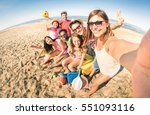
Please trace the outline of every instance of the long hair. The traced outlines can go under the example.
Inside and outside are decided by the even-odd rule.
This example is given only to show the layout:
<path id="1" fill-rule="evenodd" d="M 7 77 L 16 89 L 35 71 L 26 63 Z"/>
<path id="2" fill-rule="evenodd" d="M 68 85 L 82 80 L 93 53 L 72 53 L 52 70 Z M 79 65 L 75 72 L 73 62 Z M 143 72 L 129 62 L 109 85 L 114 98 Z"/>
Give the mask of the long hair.
<path id="1" fill-rule="evenodd" d="M 69 39 L 69 35 L 68 37 L 67 30 L 66 29 L 62 29 L 59 31 L 59 35 L 61 32 L 64 32 L 66 36 L 65 40 L 68 41 Z"/>
<path id="2" fill-rule="evenodd" d="M 44 39 L 44 49 L 46 50 L 47 54 L 48 52 L 53 50 L 53 48 L 52 44 L 47 44 L 46 42 L 46 38 L 48 38 L 52 40 L 53 41 L 54 41 L 51 37 L 47 36 L 45 36 Z"/>
<path id="3" fill-rule="evenodd" d="M 97 9 L 98 10 L 94 10 L 89 14 L 88 21 L 89 24 L 89 20 L 92 19 L 90 18 L 96 15 L 101 17 L 106 21 L 104 22 L 109 23 L 109 19 L 107 15 L 103 10 Z M 94 36 L 88 24 L 87 27 L 87 34 L 86 43 L 89 39 L 94 38 Z M 109 26 L 108 26 L 106 31 L 104 35 L 104 39 L 107 39 L 108 38 L 110 34 L 112 34 L 111 28 L 110 27 L 110 23 Z"/>
<path id="4" fill-rule="evenodd" d="M 84 39 L 82 35 L 78 35 L 77 33 L 73 33 L 70 37 L 70 47 L 72 54 L 74 51 L 75 44 L 74 46 L 73 42 L 73 38 L 75 37 L 79 38 L 80 42 L 80 44 L 79 49 L 80 47 L 82 51 L 83 43 L 83 39 Z"/>

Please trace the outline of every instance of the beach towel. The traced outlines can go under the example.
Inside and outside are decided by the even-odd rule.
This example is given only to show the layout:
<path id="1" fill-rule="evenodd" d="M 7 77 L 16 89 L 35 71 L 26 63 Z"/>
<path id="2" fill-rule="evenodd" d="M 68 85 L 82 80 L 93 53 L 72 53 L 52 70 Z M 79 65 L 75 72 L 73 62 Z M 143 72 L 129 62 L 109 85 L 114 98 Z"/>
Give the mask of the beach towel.
<path id="1" fill-rule="evenodd" d="M 90 74 L 93 68 L 92 69 L 93 61 L 93 57 L 87 54 L 86 53 L 85 60 L 84 59 L 83 63 L 81 67 L 81 70 L 82 74 L 86 75 Z"/>

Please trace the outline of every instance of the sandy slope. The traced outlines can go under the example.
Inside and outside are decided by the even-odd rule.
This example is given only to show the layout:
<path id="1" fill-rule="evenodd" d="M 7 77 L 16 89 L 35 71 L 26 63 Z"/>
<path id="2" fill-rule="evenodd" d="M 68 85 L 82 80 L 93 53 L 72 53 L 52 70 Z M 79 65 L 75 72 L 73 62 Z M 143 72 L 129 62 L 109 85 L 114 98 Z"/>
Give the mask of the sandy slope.
<path id="1" fill-rule="evenodd" d="M 42 45 L 42 41 L 43 39 L 48 33 L 45 28 L 45 22 L 40 23 L 25 25 L 5 30 L 0 32 L 0 97 L 79 97 L 84 94 L 87 90 L 75 91 L 72 89 L 70 84 L 67 84 L 60 88 L 57 86 L 56 81 L 57 78 L 52 78 L 51 75 L 54 72 L 50 72 L 46 67 L 41 66 L 39 61 L 34 60 L 34 54 L 36 50 L 35 49 L 30 47 L 31 44 L 38 44 Z M 112 79 L 103 87 L 91 96 L 92 97 L 131 97 L 132 90 L 131 89 L 131 76 L 128 71 L 124 70 Z M 125 29 L 121 28 L 114 31 L 114 32 L 119 38 L 128 40 L 134 42 L 140 42 L 142 35 L 132 31 Z M 58 71 L 59 73 L 60 68 L 55 68 L 54 71 Z"/>

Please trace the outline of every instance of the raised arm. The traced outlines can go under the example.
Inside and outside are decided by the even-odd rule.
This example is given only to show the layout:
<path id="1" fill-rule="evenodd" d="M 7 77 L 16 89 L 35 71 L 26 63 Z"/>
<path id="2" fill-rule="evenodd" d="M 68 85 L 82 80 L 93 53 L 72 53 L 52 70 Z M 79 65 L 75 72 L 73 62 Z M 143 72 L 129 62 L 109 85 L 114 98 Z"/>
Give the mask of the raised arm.
<path id="1" fill-rule="evenodd" d="M 122 26 L 124 22 L 124 19 L 121 14 L 121 10 L 117 10 L 116 14 L 117 20 L 117 22 L 112 24 L 110 24 L 111 29 L 113 30 L 118 28 Z"/>

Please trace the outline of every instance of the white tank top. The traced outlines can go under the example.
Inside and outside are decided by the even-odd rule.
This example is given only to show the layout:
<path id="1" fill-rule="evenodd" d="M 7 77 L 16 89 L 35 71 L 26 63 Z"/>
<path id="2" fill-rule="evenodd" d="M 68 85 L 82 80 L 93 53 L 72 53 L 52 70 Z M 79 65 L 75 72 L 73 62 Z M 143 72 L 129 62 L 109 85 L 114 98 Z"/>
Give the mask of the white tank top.
<path id="1" fill-rule="evenodd" d="M 121 65 L 111 56 L 106 52 L 105 48 L 101 49 L 103 50 L 98 51 L 95 49 L 96 56 L 97 60 L 101 73 L 110 77 L 112 77 L 116 75 L 120 69 Z"/>

